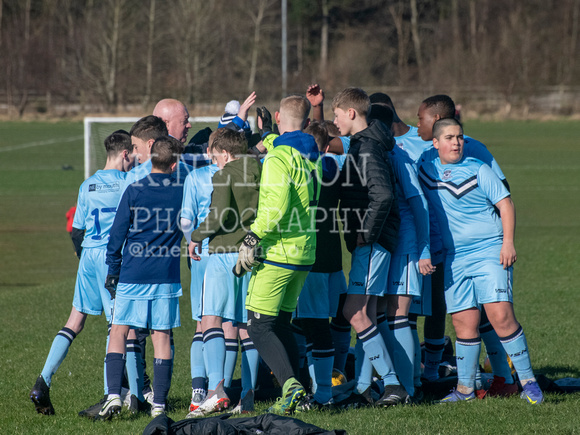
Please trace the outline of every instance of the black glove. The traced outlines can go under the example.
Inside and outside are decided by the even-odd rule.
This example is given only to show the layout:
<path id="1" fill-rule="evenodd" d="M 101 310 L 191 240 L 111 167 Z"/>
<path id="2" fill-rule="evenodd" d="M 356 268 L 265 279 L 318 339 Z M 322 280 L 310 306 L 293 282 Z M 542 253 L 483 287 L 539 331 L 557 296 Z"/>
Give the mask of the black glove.
<path id="1" fill-rule="evenodd" d="M 259 130 L 260 136 L 263 139 L 267 135 L 273 131 L 273 127 L 272 116 L 271 114 L 265 106 L 260 107 L 256 108 L 258 118 L 260 118 L 262 122 L 262 128 Z"/>
<path id="2" fill-rule="evenodd" d="M 261 239 L 257 235 L 252 232 L 248 232 L 243 241 L 239 249 L 239 253 L 238 258 L 233 270 L 235 276 L 240 277 L 246 273 L 251 271 L 253 267 L 257 266 L 259 263 L 258 257 L 260 256 L 261 252 L 259 243 Z"/>
<path id="3" fill-rule="evenodd" d="M 111 300 L 115 299 L 117 286 L 118 285 L 119 277 L 118 275 L 107 275 L 104 287 L 107 289 L 111 296 Z"/>

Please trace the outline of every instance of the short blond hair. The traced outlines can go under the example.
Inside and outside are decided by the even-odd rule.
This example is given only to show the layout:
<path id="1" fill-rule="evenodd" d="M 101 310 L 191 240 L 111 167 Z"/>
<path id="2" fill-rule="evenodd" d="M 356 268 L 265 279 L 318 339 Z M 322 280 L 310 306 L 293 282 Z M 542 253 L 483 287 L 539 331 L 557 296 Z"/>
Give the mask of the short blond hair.
<path id="1" fill-rule="evenodd" d="M 332 102 L 332 108 L 333 112 L 337 108 L 345 111 L 351 108 L 357 112 L 359 116 L 366 118 L 370 110 L 370 100 L 365 91 L 359 88 L 349 87 L 336 94 Z"/>
<path id="2" fill-rule="evenodd" d="M 280 115 L 288 120 L 292 123 L 299 123 L 303 127 L 310 113 L 311 105 L 307 98 L 301 95 L 290 95 L 290 96 L 283 98 L 280 103 Z"/>

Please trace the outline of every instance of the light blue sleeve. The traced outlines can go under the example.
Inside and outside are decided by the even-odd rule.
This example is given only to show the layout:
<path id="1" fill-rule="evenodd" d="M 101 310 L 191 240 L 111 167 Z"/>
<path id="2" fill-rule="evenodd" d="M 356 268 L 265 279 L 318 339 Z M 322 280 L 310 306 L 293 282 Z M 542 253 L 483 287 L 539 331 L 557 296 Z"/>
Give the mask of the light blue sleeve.
<path id="1" fill-rule="evenodd" d="M 407 154 L 407 153 L 396 147 L 391 154 L 391 160 L 397 181 L 399 182 L 404 198 L 408 200 L 414 196 L 418 196 L 423 194 L 418 178 L 417 173 L 416 166 Z"/>
<path id="2" fill-rule="evenodd" d="M 85 195 L 83 194 L 83 190 L 84 182 L 79 189 L 79 195 L 77 199 L 77 208 L 75 212 L 75 216 L 73 220 L 73 228 L 76 228 L 83 231 L 86 227 L 86 219 L 88 210 L 87 209 L 87 204 L 85 200 Z"/>
<path id="3" fill-rule="evenodd" d="M 343 155 L 326 154 L 333 157 L 338 164 L 339 170 L 342 170 L 342 166 L 343 167 L 346 160 L 347 156 L 346 156 L 350 148 L 350 137 L 342 136 L 338 137 L 341 141 L 343 146 Z"/>
<path id="4" fill-rule="evenodd" d="M 490 202 L 495 205 L 496 204 L 503 199 L 511 195 L 495 172 L 488 166 L 486 164 L 482 164 L 479 169 L 477 177 L 479 185 Z"/>
<path id="5" fill-rule="evenodd" d="M 183 196 L 181 213 L 181 217 L 189 220 L 193 222 L 197 215 L 196 188 L 194 172 L 191 172 L 186 178 L 184 184 Z"/>
<path id="6" fill-rule="evenodd" d="M 421 259 L 431 259 L 430 248 L 429 215 L 428 203 L 424 195 L 421 194 L 418 196 L 414 196 L 408 200 L 414 219 L 416 230 L 418 251 Z"/>
<path id="7" fill-rule="evenodd" d="M 347 154 L 350 148 L 350 137 L 346 136 L 340 136 L 339 138 L 341 141 L 343 145 L 344 154 Z"/>
<path id="8" fill-rule="evenodd" d="M 464 155 L 468 157 L 473 157 L 483 162 L 490 167 L 493 171 L 501 180 L 505 180 L 506 178 L 497 162 L 493 156 L 488 150 L 486 146 L 482 143 L 470 137 L 465 137 Z"/>
<path id="9" fill-rule="evenodd" d="M 80 186 L 77 201 L 77 206 L 74 217 L 73 223 L 73 227 L 79 229 L 86 229 L 86 218 L 88 210 L 87 209 L 86 199 L 83 191 L 84 183 Z"/>

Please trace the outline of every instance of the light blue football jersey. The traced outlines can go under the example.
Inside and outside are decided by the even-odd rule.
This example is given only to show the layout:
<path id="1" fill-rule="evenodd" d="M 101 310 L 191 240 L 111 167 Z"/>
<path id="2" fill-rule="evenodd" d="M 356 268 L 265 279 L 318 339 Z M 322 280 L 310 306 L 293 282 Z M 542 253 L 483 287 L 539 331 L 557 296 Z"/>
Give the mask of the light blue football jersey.
<path id="1" fill-rule="evenodd" d="M 152 167 L 152 163 L 150 159 L 145 162 L 139 165 L 134 167 L 131 171 L 127 173 L 127 185 L 131 184 L 135 182 L 144 178 L 151 173 Z M 193 171 L 193 167 L 187 164 L 182 161 L 179 161 L 175 171 L 174 171 L 177 177 L 178 182 L 182 184 L 184 183 L 187 176 Z"/>
<path id="2" fill-rule="evenodd" d="M 337 155 L 329 153 L 325 154 L 331 157 L 337 162 L 339 167 L 339 171 L 341 170 L 346 160 L 348 151 L 349 151 L 350 147 L 350 137 L 344 136 L 339 136 L 340 141 L 341 140 L 343 147 L 343 154 L 339 155 Z"/>
<path id="3" fill-rule="evenodd" d="M 213 188 L 212 180 L 213 176 L 219 169 L 217 165 L 214 164 L 207 166 L 192 170 L 185 180 L 181 214 L 181 218 L 189 219 L 192 223 L 192 230 L 196 230 L 205 219 L 209 213 Z M 202 251 L 207 254 L 208 250 L 209 238 L 205 238 L 202 244 Z"/>
<path id="4" fill-rule="evenodd" d="M 410 254 L 413 253 L 423 256 L 424 252 L 418 252 L 417 237 L 417 230 L 413 213 L 408 200 L 416 196 L 423 196 L 423 192 L 418 180 L 416 166 L 407 153 L 398 147 L 394 147 L 390 154 L 392 164 L 397 182 L 396 188 L 398 199 L 400 218 L 400 224 L 397 247 L 394 255 Z M 428 252 L 429 246 L 424 247 Z M 428 221 L 424 224 L 428 227 Z"/>
<path id="5" fill-rule="evenodd" d="M 403 135 L 394 137 L 397 146 L 405 151 L 415 163 L 417 163 L 423 152 L 427 149 L 432 146 L 432 142 L 422 140 L 418 133 L 417 127 L 411 126 L 407 126 L 410 128 L 408 132 Z"/>
<path id="6" fill-rule="evenodd" d="M 411 126 L 408 125 L 409 131 L 403 135 L 394 137 L 397 147 L 406 152 L 414 163 L 418 165 L 424 152 L 432 146 L 432 141 L 423 141 L 419 135 L 417 127 Z M 433 211 L 429 207 L 430 225 L 430 248 L 432 253 L 437 255 L 433 257 L 434 261 L 438 260 L 441 255 L 443 245 L 441 240 L 441 236 L 437 222 Z"/>
<path id="7" fill-rule="evenodd" d="M 127 174 L 127 185 L 132 184 L 132 183 L 141 179 L 150 174 L 152 169 L 152 163 L 150 159 L 143 163 L 136 166 L 131 169 Z"/>
<path id="8" fill-rule="evenodd" d="M 488 165 L 501 180 L 505 180 L 506 178 L 498 164 L 491 153 L 489 152 L 484 144 L 468 136 L 464 136 L 464 146 L 463 155 L 466 157 L 472 157 L 477 159 Z M 423 154 L 420 159 L 422 161 L 431 161 L 438 157 L 438 151 L 431 145 Z"/>
<path id="9" fill-rule="evenodd" d="M 74 218 L 73 227 L 79 229 L 85 229 L 85 234 L 82 246 L 86 248 L 106 247 L 109 239 L 109 232 L 113 223 L 119 202 L 126 186 L 126 173 L 113 169 L 108 170 L 99 170 L 81 184 L 77 201 L 77 207 Z"/>
<path id="10" fill-rule="evenodd" d="M 461 161 L 455 164 L 442 165 L 439 157 L 430 162 L 424 162 L 419 169 L 419 178 L 429 203 L 429 207 L 433 209 L 436 215 L 442 236 L 443 244 L 447 251 L 447 255 L 455 253 L 468 253 L 502 243 L 503 237 L 503 230 L 501 220 L 495 211 L 493 205 L 510 195 L 502 182 L 489 166 L 477 159 L 469 157 L 463 157 Z"/>

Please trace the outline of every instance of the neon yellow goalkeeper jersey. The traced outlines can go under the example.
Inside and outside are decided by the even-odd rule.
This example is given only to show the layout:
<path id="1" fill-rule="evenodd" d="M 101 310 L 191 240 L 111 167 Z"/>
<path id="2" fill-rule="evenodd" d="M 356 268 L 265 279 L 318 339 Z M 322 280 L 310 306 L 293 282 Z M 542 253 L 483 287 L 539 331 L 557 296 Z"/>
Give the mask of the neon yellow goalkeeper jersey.
<path id="1" fill-rule="evenodd" d="M 273 147 L 268 153 L 264 161 L 261 179 L 257 217 L 250 229 L 260 238 L 265 262 L 292 265 L 311 265 L 315 262 L 316 239 L 315 223 L 316 207 L 320 193 L 320 182 L 322 171 L 320 155 L 313 137 L 298 131 L 283 134 L 274 140 Z"/>

